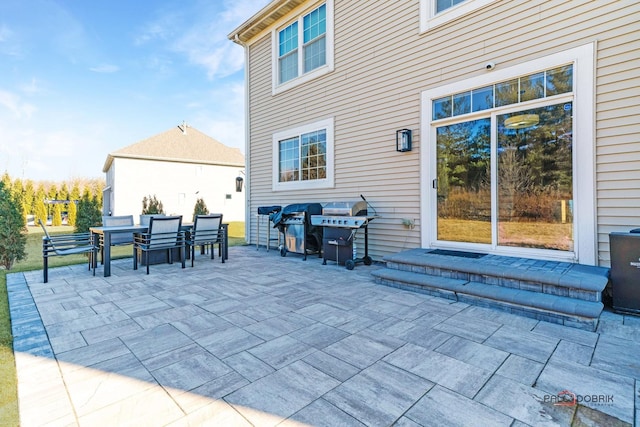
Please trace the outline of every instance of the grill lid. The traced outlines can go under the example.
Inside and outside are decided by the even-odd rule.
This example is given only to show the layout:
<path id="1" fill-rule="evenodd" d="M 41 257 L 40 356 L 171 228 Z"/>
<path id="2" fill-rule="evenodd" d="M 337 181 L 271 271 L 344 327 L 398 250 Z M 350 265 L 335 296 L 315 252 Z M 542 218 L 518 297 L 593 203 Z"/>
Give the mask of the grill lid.
<path id="1" fill-rule="evenodd" d="M 346 202 L 330 202 L 325 205 L 322 210 L 322 215 L 333 216 L 367 216 L 367 205 L 365 201 L 348 201 Z"/>

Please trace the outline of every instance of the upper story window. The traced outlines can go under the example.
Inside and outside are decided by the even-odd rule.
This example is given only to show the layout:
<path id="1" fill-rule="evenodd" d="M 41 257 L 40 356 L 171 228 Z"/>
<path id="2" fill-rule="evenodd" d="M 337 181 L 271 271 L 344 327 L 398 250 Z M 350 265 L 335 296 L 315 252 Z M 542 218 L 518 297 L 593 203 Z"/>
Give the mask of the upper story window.
<path id="1" fill-rule="evenodd" d="M 296 22 L 279 32 L 279 82 L 282 83 L 297 77 L 298 73 L 298 23 Z"/>
<path id="2" fill-rule="evenodd" d="M 278 60 L 279 70 L 279 83 L 281 84 L 297 77 L 301 74 L 307 73 L 321 66 L 326 64 L 326 5 L 324 4 L 301 18 L 302 25 L 297 21 L 278 32 L 279 56 Z"/>
<path id="3" fill-rule="evenodd" d="M 276 133 L 273 137 L 273 186 L 274 190 L 333 187 L 333 119 L 328 119 Z"/>
<path id="4" fill-rule="evenodd" d="M 496 0 L 420 0 L 420 31 L 424 32 L 450 21 L 454 20 L 460 17 L 483 7 Z"/>
<path id="5" fill-rule="evenodd" d="M 463 2 L 465 0 L 435 0 L 435 10 L 436 14 L 439 13 L 456 5 Z"/>
<path id="6" fill-rule="evenodd" d="M 285 27 L 274 32 L 274 94 L 333 70 L 333 0 L 329 0 L 324 3 L 305 13 Z"/>

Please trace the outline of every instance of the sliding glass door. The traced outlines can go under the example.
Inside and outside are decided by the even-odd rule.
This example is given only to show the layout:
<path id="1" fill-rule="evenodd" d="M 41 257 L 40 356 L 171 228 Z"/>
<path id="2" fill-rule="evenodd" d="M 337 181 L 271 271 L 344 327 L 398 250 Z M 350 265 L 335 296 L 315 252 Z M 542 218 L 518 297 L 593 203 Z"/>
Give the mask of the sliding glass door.
<path id="1" fill-rule="evenodd" d="M 574 204 L 573 91 L 573 65 L 566 65 L 472 89 L 432 100 L 432 121 L 435 132 L 435 176 L 430 183 L 435 193 L 435 242 L 457 242 L 470 245 L 486 245 L 490 248 L 529 248 L 573 252 L 574 248 L 573 208 Z"/>
<path id="2" fill-rule="evenodd" d="M 598 242 L 596 204 L 595 136 L 593 126 L 594 106 L 593 75 L 594 45 L 589 44 L 484 73 L 473 73 L 466 79 L 432 87 L 421 93 L 421 104 L 424 111 L 420 155 L 422 176 L 421 197 L 421 238 L 423 247 L 482 252 L 538 259 L 559 260 L 597 266 Z"/>
<path id="3" fill-rule="evenodd" d="M 436 127 L 436 159 L 437 177 L 431 184 L 437 192 L 436 215 L 437 240 L 501 246 L 573 251 L 573 139 L 572 102 L 568 101 L 504 113 L 494 113 L 486 117 Z"/>
<path id="4" fill-rule="evenodd" d="M 508 246 L 573 251 L 573 141 L 572 102 L 566 102 L 496 116 L 497 161 L 497 245 Z"/>

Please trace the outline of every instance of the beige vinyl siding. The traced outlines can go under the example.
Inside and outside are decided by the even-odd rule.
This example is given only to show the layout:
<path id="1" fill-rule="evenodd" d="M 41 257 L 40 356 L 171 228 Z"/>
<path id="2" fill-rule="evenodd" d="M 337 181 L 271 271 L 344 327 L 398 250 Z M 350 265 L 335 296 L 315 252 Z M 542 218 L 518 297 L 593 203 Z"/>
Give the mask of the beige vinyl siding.
<path id="1" fill-rule="evenodd" d="M 609 22 L 617 24 L 617 31 L 612 32 L 612 36 L 599 39 L 597 54 L 596 93 L 596 137 L 597 145 L 596 156 L 598 216 L 598 247 L 601 265 L 610 265 L 609 241 L 609 233 L 616 231 L 627 231 L 632 228 L 640 227 L 640 123 L 638 112 L 640 108 L 640 43 L 638 35 L 640 31 L 640 9 L 636 3 L 633 7 L 626 8 L 615 14 L 618 19 Z"/>
<path id="2" fill-rule="evenodd" d="M 401 250 L 420 246 L 420 176 L 421 124 L 426 118 L 421 117 L 420 93 L 425 90 L 487 73 L 483 64 L 492 60 L 500 67 L 507 67 L 596 41 L 596 145 L 598 248 L 601 265 L 609 265 L 608 233 L 640 226 L 640 123 L 638 116 L 640 99 L 639 42 L 640 3 L 634 2 L 600 1 L 496 1 L 483 9 L 419 34 L 419 1 L 370 2 L 335 0 L 335 71 L 276 95 L 272 95 L 271 34 L 264 34 L 249 46 L 250 130 L 251 197 L 249 207 L 255 233 L 255 211 L 261 205 L 357 200 L 362 193 L 381 216 L 370 225 L 370 254 L 376 259 Z M 272 133 L 334 116 L 335 134 L 335 189 L 272 192 Z M 413 131 L 413 152 L 401 153 L 395 152 L 395 130 L 407 127 Z M 403 218 L 415 219 L 416 227 L 410 230 L 401 224 Z"/>

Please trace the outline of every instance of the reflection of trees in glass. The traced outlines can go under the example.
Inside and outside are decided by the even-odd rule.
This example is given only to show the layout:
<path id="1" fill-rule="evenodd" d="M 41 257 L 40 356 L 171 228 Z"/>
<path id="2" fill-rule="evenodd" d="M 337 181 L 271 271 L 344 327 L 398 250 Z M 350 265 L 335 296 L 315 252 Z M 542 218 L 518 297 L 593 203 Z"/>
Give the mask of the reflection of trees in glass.
<path id="1" fill-rule="evenodd" d="M 490 119 L 487 118 L 440 127 L 437 130 L 437 157 L 438 165 L 437 170 L 438 182 L 438 213 L 440 217 L 456 217 L 464 219 L 481 219 L 486 220 L 490 215 L 490 202 L 488 188 L 490 180 Z"/>
<path id="2" fill-rule="evenodd" d="M 493 92 L 493 86 L 490 86 L 472 90 L 472 108 L 474 112 L 493 108 L 494 103 Z"/>
<path id="3" fill-rule="evenodd" d="M 309 180 L 318 179 L 320 174 L 319 172 L 326 166 L 325 156 L 322 154 L 315 136 L 303 140 L 301 157 L 302 163 L 302 180 Z"/>
<path id="4" fill-rule="evenodd" d="M 453 115 L 455 116 L 470 113 L 471 111 L 471 92 L 463 92 L 465 93 L 460 93 L 453 96 Z"/>
<path id="5" fill-rule="evenodd" d="M 288 140 L 280 141 L 280 182 L 322 179 L 326 178 L 326 168 L 327 164 L 326 151 L 326 130 L 322 130 L 309 133 Z"/>
<path id="6" fill-rule="evenodd" d="M 573 174 L 572 135 L 572 101 L 497 116 L 497 129 L 491 129 L 489 118 L 448 125 L 436 126 L 437 160 L 437 193 L 438 239 L 487 243 L 480 234 L 486 224 L 491 222 L 491 165 L 490 134 L 495 131 L 497 136 L 497 172 L 498 244 L 502 245 L 567 250 L 573 249 L 572 225 Z M 436 120 L 477 111 L 563 94 L 570 94 L 573 90 L 573 65 L 563 66 L 514 78 L 488 86 L 456 93 L 432 101 L 432 119 Z M 504 120 L 515 115 L 537 115 L 537 123 L 526 128 L 510 129 L 504 126 Z M 540 224 L 545 224 L 549 232 L 545 238 L 540 236 Z"/>
<path id="7" fill-rule="evenodd" d="M 517 103 L 519 98 L 518 93 L 519 79 L 515 79 L 504 82 L 495 85 L 495 101 L 496 107 L 508 105 L 512 104 Z"/>
<path id="8" fill-rule="evenodd" d="M 437 128 L 438 169 L 440 181 L 445 186 L 464 186 L 477 190 L 487 178 L 487 170 L 490 160 L 490 119 L 481 119 Z"/>
<path id="9" fill-rule="evenodd" d="M 326 178 L 326 132 L 322 129 L 321 131 L 313 132 L 302 136 L 301 156 L 302 164 L 302 180 L 313 180 Z"/>
<path id="10" fill-rule="evenodd" d="M 299 146 L 298 137 L 294 137 L 286 140 L 280 141 L 279 148 L 280 178 L 280 182 L 298 181 L 299 177 Z"/>
<path id="11" fill-rule="evenodd" d="M 510 144 L 500 148 L 500 153 L 498 159 L 499 179 L 498 179 L 500 206 L 500 218 L 505 220 L 505 217 L 510 219 L 516 216 L 515 209 L 515 201 L 517 195 L 529 191 L 532 185 L 530 177 L 522 156 L 518 152 L 518 148 L 516 144 Z"/>
<path id="12" fill-rule="evenodd" d="M 519 91 L 520 95 L 520 101 L 522 102 L 531 100 L 536 99 L 543 98 L 545 93 L 544 72 L 534 74 L 520 78 L 520 87 Z"/>
<path id="13" fill-rule="evenodd" d="M 572 200 L 572 103 L 565 103 L 498 116 L 498 168 L 499 218 L 503 221 L 517 220 L 553 222 L 558 219 L 558 204 L 560 200 Z M 502 126 L 506 118 L 522 114 L 534 114 L 539 116 L 539 123 L 529 128 L 517 129 L 507 129 Z"/>
<path id="14" fill-rule="evenodd" d="M 564 66 L 500 82 L 493 85 L 458 93 L 434 100 L 432 104 L 432 119 L 435 120 L 483 110 L 556 95 L 564 93 L 570 93 L 573 89 L 573 66 L 569 64 Z"/>
<path id="15" fill-rule="evenodd" d="M 557 94 L 568 93 L 573 90 L 572 84 L 573 80 L 573 69 L 572 65 L 568 65 L 547 71 L 546 80 L 546 96 L 552 96 Z"/>
<path id="16" fill-rule="evenodd" d="M 433 101 L 433 106 L 432 119 L 435 120 L 450 117 L 452 114 L 452 107 L 453 105 L 452 96 L 448 96 L 443 98 L 437 99 Z"/>

